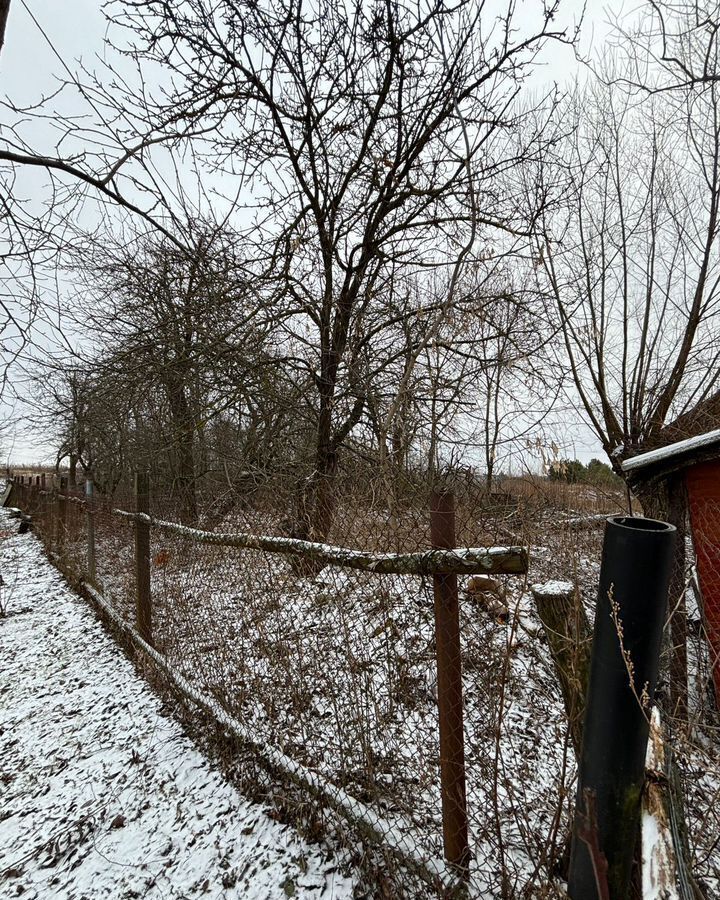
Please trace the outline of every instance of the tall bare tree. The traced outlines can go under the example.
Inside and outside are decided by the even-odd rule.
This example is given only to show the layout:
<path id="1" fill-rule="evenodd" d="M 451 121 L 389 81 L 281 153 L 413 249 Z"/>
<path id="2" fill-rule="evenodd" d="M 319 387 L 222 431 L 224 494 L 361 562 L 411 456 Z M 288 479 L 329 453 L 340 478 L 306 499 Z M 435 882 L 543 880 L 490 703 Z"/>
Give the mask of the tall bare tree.
<path id="1" fill-rule="evenodd" d="M 575 99 L 575 127 L 551 176 L 559 184 L 558 171 L 566 171 L 566 213 L 547 218 L 545 236 L 536 246 L 536 265 L 554 303 L 574 384 L 587 417 L 619 475 L 623 475 L 622 462 L 637 453 L 719 424 L 720 348 L 717 338 L 720 321 L 720 84 L 707 73 L 716 70 L 716 49 L 709 18 L 700 16 L 700 5 L 653 2 L 639 30 L 624 33 L 619 53 L 605 63 L 592 87 Z M 647 515 L 669 520 L 684 529 L 685 509 L 678 481 L 636 480 L 633 485 Z M 679 540 L 672 595 L 679 608 L 673 619 L 673 642 L 676 648 L 675 685 L 681 707 L 685 698 L 684 544 Z M 704 53 L 702 77 L 689 76 Z M 677 38 L 671 50 L 669 23 L 673 20 Z"/>
<path id="2" fill-rule="evenodd" d="M 435 0 L 415 6 L 393 2 L 336 4 L 328 1 L 267 3 L 194 0 L 173 4 L 153 0 L 127 3 L 115 21 L 127 28 L 136 60 L 160 65 L 173 76 L 171 94 L 148 106 L 150 118 L 167 121 L 171 109 L 180 130 L 208 135 L 204 151 L 211 163 L 253 190 L 257 206 L 255 236 L 296 315 L 289 323 L 296 339 L 310 342 L 314 356 L 315 447 L 312 470 L 304 482 L 296 532 L 299 537 L 325 538 L 333 519 L 332 489 L 340 448 L 363 414 L 366 401 L 353 368 L 353 334 L 373 300 L 375 288 L 390 264 L 419 267 L 446 264 L 469 250 L 481 232 L 528 230 L 512 199 L 497 192 L 497 175 L 520 162 L 527 150 L 508 141 L 518 125 L 514 99 L 537 54 L 548 39 L 567 40 L 572 37 L 554 26 L 558 2 L 521 15 L 513 2 L 491 21 L 482 2 L 465 0 L 451 7 Z"/>
<path id="3" fill-rule="evenodd" d="M 582 119 L 563 164 L 568 170 L 568 218 L 548 225 L 545 244 L 538 247 L 538 257 L 556 308 L 575 385 L 589 420 L 619 474 L 622 460 L 651 447 L 670 421 L 717 393 L 720 352 L 717 342 L 720 254 L 717 243 L 720 207 L 720 111 L 716 86 L 710 85 L 700 97 L 686 97 L 684 103 L 666 105 L 656 96 L 642 102 L 612 87 L 582 98 Z M 662 513 L 662 498 L 652 496 L 652 488 L 640 486 L 641 498 L 649 513 Z"/>
<path id="4" fill-rule="evenodd" d="M 196 223 L 193 255 L 179 249 L 162 236 L 140 236 L 128 243 L 94 242 L 82 249 L 74 270 L 81 279 L 83 299 L 74 304 L 84 330 L 96 335 L 85 367 L 112 377 L 132 395 L 158 391 L 167 414 L 165 442 L 181 504 L 182 521 L 196 523 L 199 515 L 196 490 L 202 438 L 209 423 L 257 384 L 256 371 L 276 363 L 265 351 L 264 338 L 268 328 L 250 283 L 236 233 L 205 223 Z M 139 445 L 139 464 L 149 465 L 151 460 Z"/>

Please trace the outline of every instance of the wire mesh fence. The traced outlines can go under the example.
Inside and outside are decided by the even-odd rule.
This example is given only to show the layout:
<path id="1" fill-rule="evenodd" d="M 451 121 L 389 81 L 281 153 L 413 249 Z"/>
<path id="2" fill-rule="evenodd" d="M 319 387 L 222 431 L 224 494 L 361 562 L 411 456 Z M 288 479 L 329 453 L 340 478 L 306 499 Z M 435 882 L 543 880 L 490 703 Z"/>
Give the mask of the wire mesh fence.
<path id="1" fill-rule="evenodd" d="M 284 767 L 303 782 L 299 801 L 305 814 L 355 847 L 362 845 L 366 863 L 385 874 L 374 876 L 373 895 L 418 897 L 451 894 L 469 864 L 470 897 L 563 897 L 561 881 L 574 791 L 575 754 L 566 701 L 530 583 L 564 578 L 572 584 L 571 603 L 586 620 L 592 618 L 604 515 L 623 510 L 624 497 L 618 493 L 576 491 L 528 477 L 490 492 L 470 478 L 454 478 L 453 544 L 462 548 L 532 547 L 532 574 L 493 574 L 470 555 L 455 573 L 432 563 L 427 551 L 442 542 L 432 528 L 431 485 L 399 483 L 391 496 L 375 483 L 353 483 L 340 489 L 326 545 L 376 557 L 373 565 L 357 568 L 338 558 L 308 570 L 298 563 L 304 558 L 257 539 L 287 539 L 295 497 L 275 486 L 234 503 L 220 496 L 202 498 L 198 521 L 182 527 L 161 527 L 184 518 L 178 494 L 150 487 L 149 586 L 152 646 L 193 691 L 207 697 L 242 727 L 254 750 L 242 757 L 243 777 L 262 781 L 268 794 L 287 793 Z M 136 520 L 136 496 L 130 485 L 86 502 L 84 489 L 36 484 L 20 486 L 14 502 L 33 515 L 37 533 L 68 574 L 95 585 L 116 614 L 131 627 L 138 623 Z M 459 657 L 452 659 L 452 635 L 442 664 L 439 635 L 448 626 L 455 614 Z M 426 560 L 413 571 L 392 570 L 398 554 Z M 461 672 L 459 704 L 444 680 L 448 670 Z M 223 535 L 250 536 L 244 547 L 215 542 Z M 696 853 L 706 853 L 713 840 L 699 835 Z M 706 798 L 698 803 L 701 816 L 713 816 Z M 454 614 L 452 580 L 458 582 Z M 689 763 L 682 777 L 693 778 Z"/>

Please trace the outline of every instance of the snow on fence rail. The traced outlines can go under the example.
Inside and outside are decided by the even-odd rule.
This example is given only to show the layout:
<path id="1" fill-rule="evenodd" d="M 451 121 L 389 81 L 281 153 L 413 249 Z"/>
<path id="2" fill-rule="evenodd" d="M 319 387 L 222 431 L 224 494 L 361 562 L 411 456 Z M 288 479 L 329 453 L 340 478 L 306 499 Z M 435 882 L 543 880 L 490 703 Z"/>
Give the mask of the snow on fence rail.
<path id="1" fill-rule="evenodd" d="M 247 549 L 308 558 L 320 563 L 382 574 L 417 575 L 448 574 L 526 574 L 528 567 L 528 553 L 526 547 L 516 546 L 473 547 L 446 549 L 434 549 L 411 553 L 375 553 L 321 543 L 296 539 L 246 533 L 232 533 L 212 532 L 157 518 L 148 514 L 114 508 L 111 514 L 144 524 L 155 529 L 187 538 L 195 542 L 240 549 Z M 86 498 L 40 490 L 38 494 L 86 506 Z"/>
<path id="2" fill-rule="evenodd" d="M 249 549 L 308 558 L 320 563 L 367 571 L 379 574 L 423 575 L 432 574 L 523 574 L 527 571 L 528 561 L 527 549 L 518 546 L 473 548 L 437 549 L 405 554 L 395 553 L 379 554 L 315 542 L 245 533 L 220 533 L 210 532 L 159 519 L 146 514 L 113 509 L 112 513 L 163 531 L 179 535 L 194 541 L 220 546 Z"/>

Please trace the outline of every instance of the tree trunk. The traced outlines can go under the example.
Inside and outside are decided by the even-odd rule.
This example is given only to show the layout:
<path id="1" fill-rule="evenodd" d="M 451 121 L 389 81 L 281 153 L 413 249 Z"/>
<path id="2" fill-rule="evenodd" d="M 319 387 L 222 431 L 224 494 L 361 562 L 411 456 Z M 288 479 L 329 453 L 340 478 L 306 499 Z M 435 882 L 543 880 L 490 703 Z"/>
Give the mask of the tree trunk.
<path id="1" fill-rule="evenodd" d="M 334 481 L 337 469 L 337 454 L 329 453 L 317 462 L 316 468 L 306 480 L 300 493 L 297 522 L 292 536 L 302 540 L 325 542 L 333 522 L 335 508 Z"/>
<path id="2" fill-rule="evenodd" d="M 198 514 L 195 477 L 194 448 L 193 430 L 187 427 L 182 430 L 178 450 L 178 465 L 177 478 L 179 491 L 181 499 L 181 521 L 185 524 L 193 526 L 198 523 Z"/>
<path id="3" fill-rule="evenodd" d="M 326 542 L 334 519 L 336 498 L 335 493 L 335 479 L 337 471 L 338 453 L 329 449 L 322 454 L 318 453 L 314 470 L 299 487 L 296 514 L 290 532 L 290 537 L 306 541 Z M 324 563 L 319 563 L 315 560 L 298 557 L 291 561 L 292 569 L 300 576 L 310 578 L 316 577 L 324 567 Z"/>
<path id="4" fill-rule="evenodd" d="M 487 469 L 485 477 L 485 488 L 486 496 L 489 502 L 492 492 L 494 473 L 494 464 L 488 460 L 487 463 Z"/>
<path id="5" fill-rule="evenodd" d="M 195 432 L 190 409 L 185 393 L 181 385 L 171 384 L 168 387 L 168 399 L 174 427 L 174 446 L 176 458 L 175 477 L 181 504 L 180 517 L 183 524 L 194 526 L 198 523 L 194 450 L 194 440 Z"/>
<path id="6" fill-rule="evenodd" d="M 5 34 L 10 5 L 10 0 L 0 0 L 0 52 L 4 44 Z"/>

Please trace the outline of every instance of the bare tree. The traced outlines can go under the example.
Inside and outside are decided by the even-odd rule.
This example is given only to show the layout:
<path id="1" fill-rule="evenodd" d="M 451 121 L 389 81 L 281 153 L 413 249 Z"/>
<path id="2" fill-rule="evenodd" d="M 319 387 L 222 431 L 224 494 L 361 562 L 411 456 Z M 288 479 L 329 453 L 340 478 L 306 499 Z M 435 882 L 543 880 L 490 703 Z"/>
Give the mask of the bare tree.
<path id="1" fill-rule="evenodd" d="M 388 265 L 436 266 L 472 244 L 481 229 L 526 230 L 511 200 L 497 195 L 493 179 L 522 158 L 522 149 L 508 156 L 507 135 L 516 127 L 515 93 L 545 40 L 568 38 L 553 26 L 557 2 L 522 23 L 512 2 L 492 25 L 486 21 L 483 4 L 466 0 L 451 8 L 434 2 L 411 8 L 394 2 L 338 6 L 325 0 L 303 5 L 289 0 L 277 5 L 191 0 L 178 4 L 130 2 L 117 20 L 132 34 L 136 59 L 159 63 L 172 74 L 175 89 L 152 109 L 152 117 L 166 121 L 171 109 L 180 129 L 210 132 L 205 151 L 212 163 L 255 189 L 259 204 L 255 231 L 297 315 L 294 337 L 310 341 L 315 355 L 315 445 L 313 467 L 303 488 L 296 535 L 323 539 L 333 519 L 332 487 L 340 448 L 363 414 L 366 401 L 352 370 L 353 335 Z"/>
<path id="2" fill-rule="evenodd" d="M 172 463 L 173 479 L 180 497 L 183 522 L 196 523 L 198 518 L 196 487 L 203 439 L 209 423 L 258 383 L 253 373 L 276 362 L 264 352 L 265 329 L 235 233 L 198 222 L 195 229 L 195 253 L 191 256 L 162 237 L 142 236 L 127 243 L 92 243 L 79 252 L 75 272 L 82 277 L 82 300 L 74 302 L 75 314 L 80 314 L 82 328 L 97 335 L 85 367 L 112 378 L 132 395 L 158 391 L 165 413 L 165 452 Z M 151 457 L 140 447 L 139 464 L 150 465 Z"/>
<path id="3" fill-rule="evenodd" d="M 665 427 L 677 417 L 715 395 L 718 385 L 717 306 L 720 266 L 717 242 L 720 207 L 720 111 L 715 84 L 678 102 L 666 103 L 659 96 L 641 100 L 614 87 L 600 88 L 576 101 L 583 115 L 562 164 L 567 172 L 567 216 L 547 223 L 546 239 L 537 249 L 538 262 L 554 302 L 575 386 L 588 418 L 619 475 L 622 460 L 653 446 Z M 652 485 L 639 485 L 640 497 L 649 514 L 663 514 L 663 498 L 654 495 Z"/>
<path id="4" fill-rule="evenodd" d="M 552 176 L 557 184 L 559 168 L 566 172 L 566 214 L 547 218 L 545 237 L 536 247 L 536 264 L 553 300 L 574 385 L 588 419 L 618 474 L 623 475 L 622 460 L 681 436 L 686 437 L 717 422 L 720 351 L 717 340 L 720 275 L 720 86 L 714 78 L 686 78 L 707 39 L 707 27 L 689 20 L 673 53 L 683 51 L 686 64 L 667 53 L 667 15 L 678 13 L 670 4 L 650 3 L 653 11 L 640 31 L 626 36 L 621 53 L 603 67 L 603 79 L 575 100 L 576 127 Z M 686 510 L 677 481 L 636 480 L 632 483 L 647 515 L 672 521 L 684 535 Z M 673 583 L 675 667 L 673 678 L 680 710 L 684 709 L 686 688 L 684 592 L 684 540 L 679 540 Z M 659 55 L 649 51 L 657 41 L 666 43 Z M 671 90 L 668 75 L 674 67 L 677 75 Z"/>
<path id="5" fill-rule="evenodd" d="M 133 421 L 137 421 L 138 397 L 128 390 L 128 385 L 84 367 L 76 359 L 51 362 L 45 359 L 32 379 L 34 403 L 30 404 L 33 427 L 44 427 L 57 444 L 56 469 L 67 459 L 70 483 L 76 483 L 78 464 L 87 477 L 92 478 L 100 492 L 112 495 L 129 470 L 134 451 L 133 440 Z"/>

